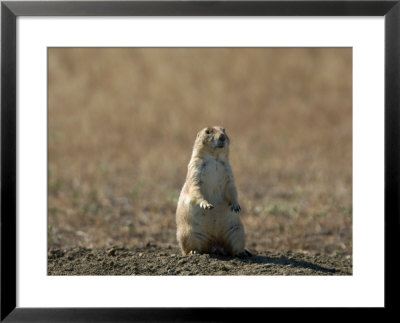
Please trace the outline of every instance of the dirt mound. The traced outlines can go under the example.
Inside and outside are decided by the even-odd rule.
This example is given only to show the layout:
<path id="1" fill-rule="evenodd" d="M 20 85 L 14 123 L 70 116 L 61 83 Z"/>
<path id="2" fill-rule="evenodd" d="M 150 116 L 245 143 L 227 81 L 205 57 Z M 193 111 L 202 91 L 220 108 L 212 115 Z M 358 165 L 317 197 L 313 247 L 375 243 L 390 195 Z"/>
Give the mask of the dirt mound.
<path id="1" fill-rule="evenodd" d="M 227 257 L 210 254 L 182 256 L 177 248 L 169 247 L 165 248 L 149 243 L 143 246 L 129 249 L 125 248 L 115 247 L 108 249 L 90 249 L 86 248 L 58 249 L 48 249 L 48 275 L 352 275 L 352 261 L 351 256 L 329 256 L 317 254 L 313 255 L 300 253 L 284 252 L 275 253 L 266 251 L 260 252 L 252 251 L 252 255 L 241 257 Z"/>

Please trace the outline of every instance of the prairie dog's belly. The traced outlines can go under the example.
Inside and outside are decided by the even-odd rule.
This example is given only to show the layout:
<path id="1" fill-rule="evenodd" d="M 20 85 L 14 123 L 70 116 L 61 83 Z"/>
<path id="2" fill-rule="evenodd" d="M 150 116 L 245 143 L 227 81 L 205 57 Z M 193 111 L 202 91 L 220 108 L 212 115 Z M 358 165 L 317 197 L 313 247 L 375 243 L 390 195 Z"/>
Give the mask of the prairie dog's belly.
<path id="1" fill-rule="evenodd" d="M 224 198 L 225 188 L 227 179 L 225 166 L 223 161 L 218 160 L 213 158 L 208 158 L 210 159 L 205 160 L 202 167 L 201 178 L 201 189 L 204 196 L 206 200 L 213 204 L 217 204 L 221 202 Z"/>

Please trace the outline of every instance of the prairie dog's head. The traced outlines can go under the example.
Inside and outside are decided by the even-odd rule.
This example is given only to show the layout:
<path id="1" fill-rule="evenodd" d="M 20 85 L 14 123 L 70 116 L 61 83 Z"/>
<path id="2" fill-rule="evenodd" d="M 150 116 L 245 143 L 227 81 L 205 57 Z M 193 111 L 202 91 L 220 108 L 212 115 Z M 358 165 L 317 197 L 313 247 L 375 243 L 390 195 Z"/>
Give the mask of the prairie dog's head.
<path id="1" fill-rule="evenodd" d="M 219 154 L 223 153 L 228 154 L 230 140 L 226 133 L 224 128 L 219 126 L 215 126 L 213 127 L 207 127 L 199 131 L 196 138 L 195 145 L 194 149 L 200 152 L 207 152 L 213 154 Z"/>

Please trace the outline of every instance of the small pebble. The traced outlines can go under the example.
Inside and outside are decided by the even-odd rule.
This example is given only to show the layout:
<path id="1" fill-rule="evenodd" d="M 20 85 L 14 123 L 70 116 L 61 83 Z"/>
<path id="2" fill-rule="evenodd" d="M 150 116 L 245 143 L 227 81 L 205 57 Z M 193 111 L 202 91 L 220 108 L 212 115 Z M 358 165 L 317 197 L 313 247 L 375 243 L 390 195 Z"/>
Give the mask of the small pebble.
<path id="1" fill-rule="evenodd" d="M 114 256 L 116 252 L 116 249 L 114 248 L 110 248 L 112 249 L 109 249 L 107 253 L 108 253 L 109 256 Z"/>
<path id="2" fill-rule="evenodd" d="M 180 265 L 182 265 L 188 262 L 187 261 L 186 259 L 182 259 L 178 261 L 179 266 Z"/>

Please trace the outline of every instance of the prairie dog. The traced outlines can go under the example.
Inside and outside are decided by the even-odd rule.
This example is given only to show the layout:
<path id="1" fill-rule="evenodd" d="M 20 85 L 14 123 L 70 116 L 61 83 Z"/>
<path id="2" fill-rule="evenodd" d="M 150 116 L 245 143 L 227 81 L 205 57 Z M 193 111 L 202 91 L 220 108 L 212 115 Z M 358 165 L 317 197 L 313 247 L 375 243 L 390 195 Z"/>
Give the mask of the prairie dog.
<path id="1" fill-rule="evenodd" d="M 177 230 L 177 238 L 183 255 L 194 253 L 212 253 L 216 252 L 232 256 L 244 253 L 244 242 L 245 238 L 243 225 L 238 215 L 241 209 L 238 200 L 233 174 L 229 160 L 229 148 L 230 140 L 226 133 L 224 128 L 217 126 L 205 128 L 198 132 L 194 145 L 188 168 L 187 176 L 179 197 L 176 214 Z"/>

